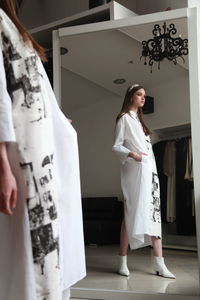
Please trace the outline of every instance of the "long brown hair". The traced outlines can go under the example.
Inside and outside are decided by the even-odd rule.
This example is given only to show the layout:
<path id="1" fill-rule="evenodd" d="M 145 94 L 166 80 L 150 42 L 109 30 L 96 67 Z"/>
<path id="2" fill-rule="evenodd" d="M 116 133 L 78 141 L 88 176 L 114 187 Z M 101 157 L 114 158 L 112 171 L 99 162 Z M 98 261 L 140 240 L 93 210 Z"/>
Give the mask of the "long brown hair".
<path id="1" fill-rule="evenodd" d="M 24 42 L 28 44 L 29 41 L 31 41 L 33 47 L 36 51 L 40 57 L 43 62 L 47 61 L 45 54 L 45 51 L 43 47 L 39 45 L 27 31 L 23 25 L 20 22 L 16 14 L 17 8 L 18 8 L 17 4 L 15 0 L 0 0 L 0 8 L 5 12 L 15 25 L 20 33 L 24 41 Z"/>
<path id="2" fill-rule="evenodd" d="M 129 113 L 131 107 L 133 103 L 133 96 L 138 90 L 143 89 L 145 89 L 140 85 L 133 86 L 131 86 L 127 89 L 124 100 L 120 113 L 117 115 L 116 122 L 118 122 L 118 121 L 124 114 Z M 138 113 L 138 117 L 142 125 L 145 135 L 149 135 L 153 133 L 151 131 L 145 124 L 143 118 L 142 108 L 140 107 L 139 106 L 137 113 Z"/>

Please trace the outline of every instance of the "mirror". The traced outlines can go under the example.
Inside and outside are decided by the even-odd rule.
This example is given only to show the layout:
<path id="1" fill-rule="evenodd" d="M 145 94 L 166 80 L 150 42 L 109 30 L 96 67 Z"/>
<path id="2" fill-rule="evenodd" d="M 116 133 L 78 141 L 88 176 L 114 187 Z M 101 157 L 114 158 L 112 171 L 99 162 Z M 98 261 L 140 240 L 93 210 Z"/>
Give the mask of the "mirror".
<path id="1" fill-rule="evenodd" d="M 162 215 L 163 222 L 162 227 L 163 235 L 164 257 L 169 268 L 177 276 L 176 280 L 169 279 L 156 276 L 151 274 L 150 247 L 129 251 L 128 262 L 131 274 L 128 278 L 116 274 L 118 250 L 117 238 L 119 240 L 119 222 L 115 219 L 111 226 L 106 218 L 106 208 L 108 201 L 123 200 L 120 184 L 120 164 L 111 149 L 114 135 L 115 119 L 120 110 L 127 87 L 134 83 L 139 83 L 145 87 L 147 95 L 154 98 L 154 113 L 146 114 L 144 117 L 147 124 L 154 132 L 152 139 L 154 146 L 161 141 L 178 141 L 191 136 L 190 115 L 189 69 L 187 56 L 185 64 L 180 60 L 177 65 L 166 60 L 162 62 L 159 71 L 155 62 L 152 74 L 150 72 L 150 67 L 146 66 L 140 61 L 141 51 L 141 41 L 151 38 L 154 24 L 158 23 L 162 26 L 164 22 L 153 22 L 147 24 L 127 26 L 119 29 L 109 29 L 101 31 L 64 36 L 60 38 L 60 45 L 68 50 L 68 53 L 61 58 L 62 110 L 71 121 L 78 134 L 80 157 L 80 166 L 83 201 L 87 201 L 87 205 L 83 206 L 86 211 L 84 222 L 87 243 L 86 247 L 87 277 L 74 286 L 78 288 L 118 290 L 140 292 L 176 294 L 195 296 L 199 295 L 199 282 L 197 248 L 194 210 L 190 205 L 190 230 L 179 229 L 182 225 L 188 229 L 188 220 L 183 220 L 177 225 L 176 215 L 184 214 L 184 211 L 177 211 L 175 217 L 172 221 L 167 220 L 166 215 Z M 187 38 L 187 18 L 171 19 L 167 24 L 174 23 L 177 29 L 177 35 L 181 34 L 182 38 Z M 178 205 L 176 199 L 176 206 L 181 209 L 180 200 Z M 161 206 L 167 205 L 161 200 Z M 118 79 L 120 84 L 113 83 Z M 161 211 L 166 214 L 166 209 Z M 111 228 L 116 228 L 112 233 Z M 121 204 L 117 207 L 121 210 Z"/>

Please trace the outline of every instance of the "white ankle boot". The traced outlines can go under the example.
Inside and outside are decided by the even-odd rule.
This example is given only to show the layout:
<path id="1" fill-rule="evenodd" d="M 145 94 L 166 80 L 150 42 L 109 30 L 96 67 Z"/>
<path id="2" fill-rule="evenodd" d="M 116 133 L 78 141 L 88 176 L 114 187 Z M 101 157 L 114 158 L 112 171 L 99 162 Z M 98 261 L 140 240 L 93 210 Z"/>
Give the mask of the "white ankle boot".
<path id="1" fill-rule="evenodd" d="M 129 276 L 130 274 L 127 264 L 127 256 L 119 256 L 119 266 L 118 273 L 121 275 L 125 276 Z"/>
<path id="2" fill-rule="evenodd" d="M 152 260 L 152 264 L 154 272 L 158 275 L 168 278 L 172 278 L 175 279 L 176 277 L 169 271 L 164 262 L 164 258 L 162 257 L 153 256 Z"/>

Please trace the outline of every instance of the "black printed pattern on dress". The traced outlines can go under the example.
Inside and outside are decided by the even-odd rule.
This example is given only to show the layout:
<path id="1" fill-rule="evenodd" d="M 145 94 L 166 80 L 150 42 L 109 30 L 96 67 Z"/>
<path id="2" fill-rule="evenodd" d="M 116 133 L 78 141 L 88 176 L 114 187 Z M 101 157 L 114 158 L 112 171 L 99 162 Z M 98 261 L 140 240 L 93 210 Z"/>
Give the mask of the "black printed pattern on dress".
<path id="1" fill-rule="evenodd" d="M 36 55 L 32 55 L 24 60 L 17 51 L 10 40 L 3 31 L 1 34 L 3 46 L 4 48 L 3 52 L 4 64 L 6 72 L 7 88 L 12 101 L 14 101 L 14 94 L 17 90 L 22 89 L 24 94 L 24 100 L 21 105 L 25 108 L 30 109 L 37 103 L 41 102 L 38 108 L 38 118 L 31 121 L 32 122 L 39 121 L 46 117 L 46 112 L 45 105 L 44 101 L 41 101 L 37 94 L 41 92 L 41 88 L 38 82 L 38 77 L 42 76 L 39 72 L 37 66 L 37 59 Z M 23 66 L 25 73 L 19 72 L 19 65 Z M 14 60 L 16 63 L 16 71 L 14 68 L 12 63 Z"/>
<path id="2" fill-rule="evenodd" d="M 41 274 L 44 274 L 45 259 L 46 255 L 55 250 L 59 251 L 58 250 L 58 239 L 54 239 L 53 233 L 52 224 L 48 224 L 40 227 L 34 230 L 31 230 L 31 237 L 33 248 L 33 255 L 34 263 L 40 264 L 41 268 Z"/>
<path id="3" fill-rule="evenodd" d="M 35 263 L 39 264 L 41 268 L 41 274 L 44 274 L 45 256 L 51 252 L 56 250 L 59 255 L 59 248 L 58 237 L 54 233 L 53 228 L 51 222 L 52 221 L 57 219 L 57 212 L 55 204 L 52 193 L 50 189 L 48 189 L 48 185 L 53 178 L 52 173 L 53 158 L 53 154 L 44 157 L 41 163 L 43 170 L 45 170 L 45 174 L 39 178 L 35 175 L 33 164 L 32 162 L 24 163 L 20 164 L 22 168 L 29 173 L 29 177 L 26 183 L 28 187 L 32 186 L 32 193 L 31 197 L 27 198 L 27 202 L 31 234 L 34 264 Z M 59 261 L 58 266 L 59 268 Z"/>
<path id="4" fill-rule="evenodd" d="M 151 213 L 153 222 L 156 222 L 161 223 L 160 208 L 160 204 L 159 187 L 159 181 L 158 176 L 157 174 L 153 172 L 152 175 L 152 196 L 151 209 Z"/>

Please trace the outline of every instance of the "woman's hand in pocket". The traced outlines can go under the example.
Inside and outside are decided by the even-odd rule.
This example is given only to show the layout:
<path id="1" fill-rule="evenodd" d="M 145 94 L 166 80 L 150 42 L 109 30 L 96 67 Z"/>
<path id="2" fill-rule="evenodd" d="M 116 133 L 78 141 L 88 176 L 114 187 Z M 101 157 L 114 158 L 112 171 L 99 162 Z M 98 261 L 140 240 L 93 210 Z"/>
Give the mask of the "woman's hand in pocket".
<path id="1" fill-rule="evenodd" d="M 142 157 L 144 156 L 148 156 L 148 154 L 141 152 L 130 152 L 128 156 L 132 158 L 137 161 L 141 162 L 142 161 Z"/>

